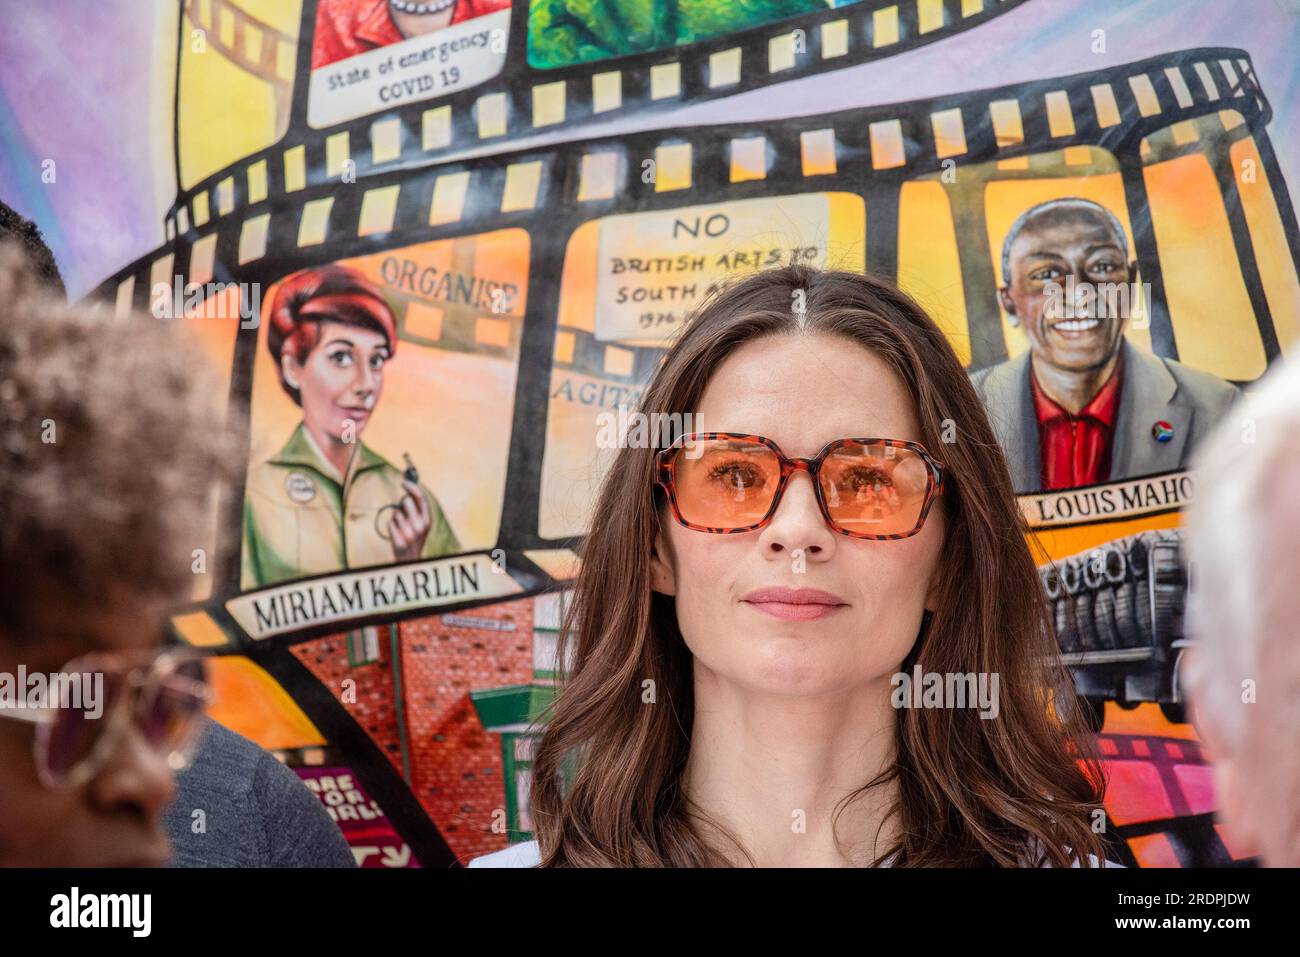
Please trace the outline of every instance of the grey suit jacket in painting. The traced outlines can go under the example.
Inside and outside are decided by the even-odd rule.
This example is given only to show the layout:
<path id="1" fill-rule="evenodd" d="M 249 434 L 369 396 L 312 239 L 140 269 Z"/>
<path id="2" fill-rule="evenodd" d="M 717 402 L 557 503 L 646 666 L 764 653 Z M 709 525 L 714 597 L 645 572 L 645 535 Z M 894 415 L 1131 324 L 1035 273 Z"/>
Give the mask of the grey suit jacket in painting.
<path id="1" fill-rule="evenodd" d="M 1240 392 L 1232 384 L 1213 375 L 1139 350 L 1125 339 L 1122 371 L 1124 376 L 1115 427 L 1109 480 L 1114 481 L 1183 469 L 1196 445 L 1227 412 Z M 1015 358 L 971 373 L 971 378 L 1005 454 L 1016 491 L 1021 494 L 1041 490 L 1041 459 L 1038 430 L 1030 382 L 1030 354 L 1027 350 Z M 1165 443 L 1155 440 L 1151 427 L 1162 420 L 1173 426 L 1173 437 Z"/>

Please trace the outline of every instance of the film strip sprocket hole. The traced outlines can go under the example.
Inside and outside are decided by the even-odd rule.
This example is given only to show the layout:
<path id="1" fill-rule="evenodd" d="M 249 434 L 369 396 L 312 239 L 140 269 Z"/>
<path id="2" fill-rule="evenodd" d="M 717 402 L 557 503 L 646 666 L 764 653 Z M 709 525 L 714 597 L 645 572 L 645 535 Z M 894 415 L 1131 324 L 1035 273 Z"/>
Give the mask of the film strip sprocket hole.
<path id="1" fill-rule="evenodd" d="M 184 124 L 203 122 L 205 103 L 186 103 L 183 89 L 177 95 L 178 181 L 183 186 L 166 220 L 167 239 L 272 195 L 339 178 L 343 161 L 358 176 L 434 161 L 450 152 L 508 143 L 522 136 L 643 111 L 675 107 L 892 56 L 975 27 L 1019 5 L 1025 0 L 862 0 L 757 25 L 746 24 L 738 14 L 735 30 L 707 40 L 554 67 L 530 66 L 529 16 L 533 0 L 515 0 L 512 9 L 447 28 L 458 36 L 477 24 L 504 43 L 496 72 L 462 88 L 445 84 L 446 60 L 436 75 L 393 80 L 400 103 L 379 92 L 361 114 L 321 119 L 320 101 L 332 93 L 313 77 L 337 68 L 341 88 L 350 59 L 312 69 L 317 3 L 305 2 L 297 40 L 242 10 L 229 0 L 183 0 L 181 43 L 190 43 L 192 30 L 211 36 L 209 55 L 224 57 L 236 68 L 264 83 L 276 103 L 278 144 L 205 176 L 191 186 L 184 172 L 202 164 L 201 158 L 189 156 Z M 393 47 L 434 43 L 437 33 L 402 41 Z M 415 88 L 442 84 L 442 92 L 415 92 Z M 466 78 L 485 68 L 466 63 Z M 420 59 L 418 50 L 402 59 Z"/>

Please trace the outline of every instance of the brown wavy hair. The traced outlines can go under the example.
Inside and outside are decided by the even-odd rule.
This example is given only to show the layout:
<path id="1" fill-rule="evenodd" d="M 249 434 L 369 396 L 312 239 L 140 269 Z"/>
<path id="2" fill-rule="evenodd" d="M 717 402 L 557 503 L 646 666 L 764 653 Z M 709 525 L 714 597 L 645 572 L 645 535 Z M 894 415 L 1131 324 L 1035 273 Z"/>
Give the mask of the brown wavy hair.
<path id="1" fill-rule="evenodd" d="M 637 407 L 644 414 L 694 412 L 713 371 L 740 345 L 761 337 L 803 333 L 837 336 L 860 344 L 890 364 L 915 400 L 925 447 L 942 450 L 945 463 L 945 542 L 939 558 L 937 606 L 899 670 L 922 663 L 925 671 L 998 674 L 1001 714 L 990 721 L 973 709 L 897 708 L 894 763 L 840 802 L 894 781 L 897 797 L 886 818 L 897 816 L 896 838 L 872 862 L 904 866 L 1063 866 L 1107 855 L 1091 824 L 1105 788 L 1094 737 L 1084 725 L 1070 672 L 1061 664 L 1045 597 L 1005 461 L 973 386 L 942 331 L 918 304 L 889 282 L 855 273 L 790 266 L 763 271 L 724 286 L 707 298 L 672 344 Z M 531 805 L 543 866 L 728 866 L 728 860 L 702 836 L 705 817 L 683 792 L 682 777 L 691 745 L 694 704 L 692 656 L 678 628 L 674 599 L 651 589 L 651 556 L 659 523 L 673 521 L 655 479 L 654 448 L 620 448 L 596 501 L 570 606 L 561 627 L 559 655 L 570 667 L 550 708 L 534 762 Z M 658 689 L 658 706 L 642 704 L 642 682 L 650 678 Z M 804 290 L 806 309 L 800 314 L 791 308 L 795 291 Z M 946 424 L 956 441 L 941 442 Z"/>

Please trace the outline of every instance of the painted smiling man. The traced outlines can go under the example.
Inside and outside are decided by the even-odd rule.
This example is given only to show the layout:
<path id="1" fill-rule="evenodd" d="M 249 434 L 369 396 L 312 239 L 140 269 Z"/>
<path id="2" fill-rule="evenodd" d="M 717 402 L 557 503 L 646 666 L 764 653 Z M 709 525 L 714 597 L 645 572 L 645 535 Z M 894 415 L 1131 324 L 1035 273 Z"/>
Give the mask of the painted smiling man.
<path id="1" fill-rule="evenodd" d="M 1182 469 L 1196 444 L 1226 413 L 1239 393 L 1235 386 L 1213 375 L 1137 349 L 1125 337 L 1137 271 L 1123 226 L 1108 208 L 1086 199 L 1062 198 L 1032 206 L 1012 225 L 1003 244 L 1000 301 L 1012 324 L 1024 328 L 1030 348 L 1015 358 L 972 372 L 972 382 L 984 403 L 1007 458 L 1017 493 L 1078 487 Z"/>

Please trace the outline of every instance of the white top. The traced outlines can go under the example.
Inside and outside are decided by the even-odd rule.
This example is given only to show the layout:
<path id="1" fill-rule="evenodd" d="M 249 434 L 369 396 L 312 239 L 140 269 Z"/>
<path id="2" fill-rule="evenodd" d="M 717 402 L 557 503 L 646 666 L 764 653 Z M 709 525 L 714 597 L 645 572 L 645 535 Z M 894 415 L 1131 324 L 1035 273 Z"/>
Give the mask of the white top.
<path id="1" fill-rule="evenodd" d="M 535 840 L 525 842 L 511 845 L 502 850 L 473 858 L 468 863 L 467 867 L 534 867 L 540 863 L 539 843 Z"/>
<path id="2" fill-rule="evenodd" d="M 468 863 L 467 867 L 536 867 L 540 862 L 539 844 L 536 840 L 510 845 L 502 850 L 473 858 Z M 1122 864 L 1107 860 L 1103 863 L 1105 867 L 1124 868 Z M 1098 867 L 1096 855 L 1089 855 L 1090 867 Z M 1081 865 L 1076 858 L 1071 866 L 1077 868 Z M 1045 862 L 1042 867 L 1051 867 L 1051 862 Z"/>

